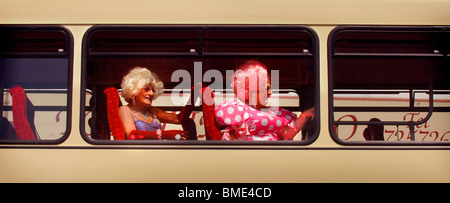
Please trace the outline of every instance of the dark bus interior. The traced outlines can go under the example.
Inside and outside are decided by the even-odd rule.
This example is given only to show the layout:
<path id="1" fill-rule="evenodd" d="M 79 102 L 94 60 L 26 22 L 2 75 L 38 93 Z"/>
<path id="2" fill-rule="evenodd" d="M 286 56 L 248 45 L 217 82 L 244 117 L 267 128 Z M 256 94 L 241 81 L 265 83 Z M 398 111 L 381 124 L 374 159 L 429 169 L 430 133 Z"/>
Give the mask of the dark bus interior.
<path id="1" fill-rule="evenodd" d="M 55 143 L 66 138 L 70 129 L 70 120 L 72 77 L 72 59 L 73 41 L 70 32 L 63 28 L 58 26 L 0 26 L 0 101 L 0 112 L 2 116 L 2 120 L 0 128 L 0 139 L 9 142 L 28 142 L 30 138 L 23 140 L 20 135 L 13 126 L 20 126 L 21 123 L 27 123 L 26 127 L 31 126 L 33 140 L 40 140 L 39 136 L 34 125 L 34 117 L 37 112 L 67 112 L 66 125 L 66 132 L 60 139 L 54 140 L 42 140 L 42 143 Z M 25 106 L 26 113 L 23 117 L 15 116 L 15 118 L 6 118 L 7 113 L 13 111 L 13 102 L 17 100 L 12 96 L 12 102 L 6 100 L 13 94 L 9 91 L 14 87 L 22 89 L 27 101 Z M 36 101 L 31 100 L 26 96 L 30 94 L 58 94 L 67 96 L 66 100 L 61 102 L 56 105 L 36 105 Z"/>
<path id="2" fill-rule="evenodd" d="M 343 26 L 336 29 L 330 34 L 329 43 L 329 73 L 330 129 L 340 125 L 369 125 L 370 121 L 335 121 L 334 112 L 374 112 L 374 116 L 384 112 L 428 112 L 428 116 L 419 123 L 400 121 L 380 121 L 384 125 L 408 125 L 412 133 L 412 140 L 414 140 L 414 127 L 426 121 L 431 117 L 433 112 L 450 112 L 450 107 L 433 107 L 433 96 L 440 94 L 450 95 L 450 66 L 449 62 L 450 40 L 450 33 L 446 27 L 400 27 L 358 26 Z M 334 106 L 333 98 L 335 94 L 399 94 L 404 93 L 409 94 L 409 106 L 382 107 L 369 106 Z M 415 107 L 415 98 L 417 93 L 426 93 L 428 97 L 428 107 Z"/>

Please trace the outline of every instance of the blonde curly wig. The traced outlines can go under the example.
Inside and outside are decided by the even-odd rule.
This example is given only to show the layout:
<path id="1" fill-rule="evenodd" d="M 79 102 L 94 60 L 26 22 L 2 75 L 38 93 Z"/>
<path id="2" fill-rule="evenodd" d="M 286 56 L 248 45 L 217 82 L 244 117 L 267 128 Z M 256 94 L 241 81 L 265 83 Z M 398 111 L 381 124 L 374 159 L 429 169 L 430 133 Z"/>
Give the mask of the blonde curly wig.
<path id="1" fill-rule="evenodd" d="M 122 90 L 121 95 L 128 103 L 132 103 L 135 98 L 144 87 L 149 84 L 154 87 L 154 100 L 163 93 L 163 83 L 156 74 L 152 72 L 146 68 L 140 67 L 133 67 L 129 72 L 122 80 L 121 86 Z"/>

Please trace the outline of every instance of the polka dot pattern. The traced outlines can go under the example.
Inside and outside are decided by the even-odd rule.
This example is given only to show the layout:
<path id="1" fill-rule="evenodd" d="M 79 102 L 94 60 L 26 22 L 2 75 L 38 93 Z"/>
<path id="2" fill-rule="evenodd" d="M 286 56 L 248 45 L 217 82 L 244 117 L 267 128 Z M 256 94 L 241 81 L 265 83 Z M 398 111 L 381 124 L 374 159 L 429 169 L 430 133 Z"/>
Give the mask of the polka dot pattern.
<path id="1" fill-rule="evenodd" d="M 234 134 L 238 140 L 277 140 L 279 139 L 278 135 L 284 126 L 288 125 L 293 120 L 298 116 L 285 109 L 276 107 L 269 108 L 259 111 L 249 106 L 237 99 L 232 100 L 223 102 L 216 107 L 216 117 L 217 123 L 221 126 L 222 130 L 223 140 L 231 140 Z"/>

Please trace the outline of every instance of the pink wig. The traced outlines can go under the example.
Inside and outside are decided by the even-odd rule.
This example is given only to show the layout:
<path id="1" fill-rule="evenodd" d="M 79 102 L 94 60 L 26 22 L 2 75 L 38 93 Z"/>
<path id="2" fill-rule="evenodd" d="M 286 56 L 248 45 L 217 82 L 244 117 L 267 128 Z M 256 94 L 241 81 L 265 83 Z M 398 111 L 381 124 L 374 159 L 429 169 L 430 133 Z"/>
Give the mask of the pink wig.
<path id="1" fill-rule="evenodd" d="M 251 93 L 259 92 L 267 95 L 267 85 L 270 84 L 270 79 L 268 71 L 265 65 L 258 61 L 251 60 L 240 66 L 236 69 L 233 75 L 233 82 L 231 83 L 231 87 L 234 88 L 234 92 L 238 99 L 245 101 L 252 101 L 251 98 L 256 100 L 256 94 Z"/>

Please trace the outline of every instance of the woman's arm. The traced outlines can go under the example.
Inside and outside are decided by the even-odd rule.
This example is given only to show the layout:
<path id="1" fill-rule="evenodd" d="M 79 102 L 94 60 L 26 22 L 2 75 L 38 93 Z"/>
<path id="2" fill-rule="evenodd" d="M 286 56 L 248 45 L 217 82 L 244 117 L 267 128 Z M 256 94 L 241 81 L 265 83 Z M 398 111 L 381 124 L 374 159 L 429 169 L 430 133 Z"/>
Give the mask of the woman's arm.
<path id="1" fill-rule="evenodd" d="M 285 139 L 292 140 L 297 133 L 302 130 L 309 117 L 314 117 L 315 113 L 315 109 L 314 107 L 312 108 L 307 110 L 301 113 L 303 114 L 299 115 L 301 116 L 290 122 L 294 124 L 293 128 L 287 125 L 288 126 L 284 126 L 280 133 L 281 136 Z"/>
<path id="2" fill-rule="evenodd" d="M 180 112 L 179 114 L 169 113 L 166 112 L 156 107 L 150 107 L 151 112 L 163 123 L 182 124 L 184 124 L 189 118 L 194 108 L 194 104 L 195 104 L 197 98 L 192 99 L 192 94 L 187 103 Z M 198 91 L 198 89 L 202 87 L 200 83 L 199 85 L 191 87 L 191 93 L 195 92 L 193 91 Z"/>
<path id="3" fill-rule="evenodd" d="M 178 118 L 177 114 L 173 113 L 168 113 L 165 111 L 159 108 L 155 107 L 150 107 L 150 110 L 152 113 L 154 115 L 159 119 L 161 123 L 167 123 L 176 124 L 180 124 L 180 122 Z"/>

